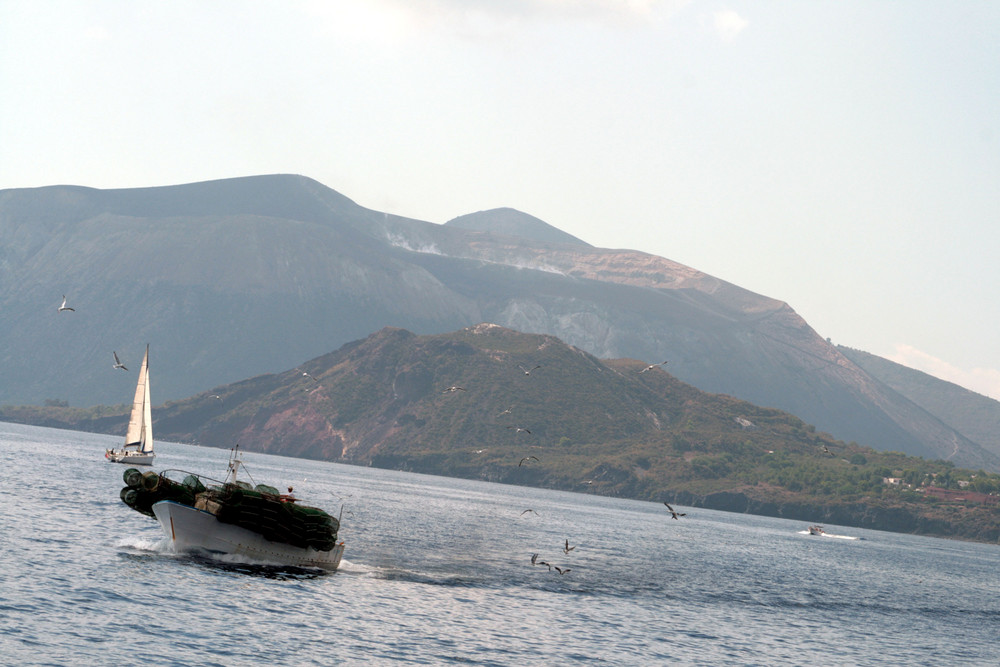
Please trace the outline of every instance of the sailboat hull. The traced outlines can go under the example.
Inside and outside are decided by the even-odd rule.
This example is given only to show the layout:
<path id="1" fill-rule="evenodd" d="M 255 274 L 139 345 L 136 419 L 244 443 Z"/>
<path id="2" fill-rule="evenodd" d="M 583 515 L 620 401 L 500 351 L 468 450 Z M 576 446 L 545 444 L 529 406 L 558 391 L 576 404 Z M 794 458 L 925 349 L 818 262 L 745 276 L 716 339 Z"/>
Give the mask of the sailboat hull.
<path id="1" fill-rule="evenodd" d="M 155 454 L 151 452 L 123 451 L 121 450 L 106 450 L 105 456 L 108 461 L 132 465 L 147 465 L 151 466 L 154 462 Z"/>
<path id="2" fill-rule="evenodd" d="M 259 534 L 232 524 L 221 523 L 212 513 L 169 500 L 153 503 L 152 510 L 177 553 L 203 551 L 212 553 L 233 554 L 264 562 L 303 567 L 316 567 L 335 571 L 339 566 L 344 549 L 344 543 L 337 544 L 331 551 L 320 551 L 310 548 L 302 548 L 283 543 L 272 542 Z"/>

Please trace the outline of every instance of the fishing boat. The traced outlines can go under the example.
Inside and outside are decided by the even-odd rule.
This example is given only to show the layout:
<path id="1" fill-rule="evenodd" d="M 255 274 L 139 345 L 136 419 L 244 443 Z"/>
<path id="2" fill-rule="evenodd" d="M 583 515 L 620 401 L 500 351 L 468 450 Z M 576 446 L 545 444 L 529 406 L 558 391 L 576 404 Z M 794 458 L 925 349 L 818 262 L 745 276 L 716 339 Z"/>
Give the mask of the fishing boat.
<path id="1" fill-rule="evenodd" d="M 149 353 L 148 343 L 140 370 L 130 418 L 125 438 L 125 445 L 120 449 L 107 449 L 104 455 L 108 461 L 133 465 L 152 465 L 154 460 L 151 408 L 148 361 Z"/>
<path id="2" fill-rule="evenodd" d="M 157 519 L 175 552 L 236 555 L 257 562 L 290 566 L 320 568 L 332 571 L 338 569 L 344 550 L 344 542 L 337 542 L 340 520 L 320 509 L 300 504 L 290 488 L 284 495 L 274 487 L 262 484 L 253 485 L 236 477 L 243 464 L 234 447 L 225 481 L 219 481 L 183 471 L 169 470 L 159 473 L 130 468 L 122 475 L 126 485 L 121 492 L 121 499 L 132 509 Z M 171 479 L 183 475 L 182 482 Z"/>

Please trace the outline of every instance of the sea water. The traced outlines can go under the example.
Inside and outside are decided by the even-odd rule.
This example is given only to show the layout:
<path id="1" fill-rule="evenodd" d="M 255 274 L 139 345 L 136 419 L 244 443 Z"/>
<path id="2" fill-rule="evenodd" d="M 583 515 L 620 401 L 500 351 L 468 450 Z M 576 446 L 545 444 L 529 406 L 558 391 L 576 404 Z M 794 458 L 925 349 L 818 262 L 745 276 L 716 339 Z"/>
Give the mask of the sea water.
<path id="1" fill-rule="evenodd" d="M 341 515 L 346 550 L 341 569 L 333 574 L 247 562 L 233 557 L 173 555 L 156 522 L 126 507 L 119 498 L 125 466 L 104 461 L 104 449 L 121 443 L 109 436 L 0 423 L 0 663 L 15 665 L 255 665 L 448 664 L 497 665 L 731 665 L 1000 664 L 1000 546 L 828 526 L 830 532 L 863 538 L 855 541 L 802 535 L 803 523 L 690 508 L 677 521 L 659 504 L 246 453 L 243 459 L 255 481 L 293 489 L 302 500 Z M 178 469 L 224 478 L 229 450 L 158 442 L 155 470 Z"/>

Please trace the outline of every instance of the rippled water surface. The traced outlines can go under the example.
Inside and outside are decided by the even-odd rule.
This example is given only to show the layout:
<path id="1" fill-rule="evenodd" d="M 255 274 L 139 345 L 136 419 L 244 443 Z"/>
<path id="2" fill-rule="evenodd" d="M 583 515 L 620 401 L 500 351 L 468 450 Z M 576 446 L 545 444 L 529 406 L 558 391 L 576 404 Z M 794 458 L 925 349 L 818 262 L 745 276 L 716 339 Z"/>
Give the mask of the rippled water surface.
<path id="1" fill-rule="evenodd" d="M 1000 664 L 1000 547 L 828 526 L 831 531 L 864 538 L 856 541 L 806 536 L 797 522 L 684 508 L 688 516 L 672 521 L 663 505 L 362 468 L 249 453 L 244 459 L 257 482 L 294 486 L 298 496 L 335 514 L 343 507 L 341 538 L 348 544 L 341 570 L 332 574 L 170 553 L 156 522 L 127 508 L 118 498 L 124 466 L 103 461 L 104 448 L 120 444 L 118 438 L 0 423 L 0 660 L 3 664 L 304 665 L 383 663 L 505 665 L 591 664 L 632 665 Z M 229 451 L 159 442 L 156 469 L 175 468 L 223 477 Z M 532 553 L 568 573 L 529 563 Z"/>

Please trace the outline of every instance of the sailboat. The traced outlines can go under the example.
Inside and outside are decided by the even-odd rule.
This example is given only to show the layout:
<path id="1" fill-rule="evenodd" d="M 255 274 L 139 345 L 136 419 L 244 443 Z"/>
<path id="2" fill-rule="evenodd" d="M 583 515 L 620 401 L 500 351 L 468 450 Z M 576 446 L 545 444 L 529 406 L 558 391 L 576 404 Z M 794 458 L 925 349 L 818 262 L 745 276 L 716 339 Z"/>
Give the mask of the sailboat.
<path id="1" fill-rule="evenodd" d="M 150 391 L 148 364 L 149 348 L 148 343 L 140 370 L 124 446 L 120 450 L 110 449 L 106 450 L 105 456 L 111 462 L 115 462 L 134 465 L 152 465 L 154 459 Z"/>

